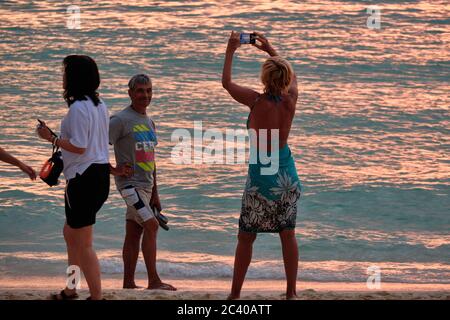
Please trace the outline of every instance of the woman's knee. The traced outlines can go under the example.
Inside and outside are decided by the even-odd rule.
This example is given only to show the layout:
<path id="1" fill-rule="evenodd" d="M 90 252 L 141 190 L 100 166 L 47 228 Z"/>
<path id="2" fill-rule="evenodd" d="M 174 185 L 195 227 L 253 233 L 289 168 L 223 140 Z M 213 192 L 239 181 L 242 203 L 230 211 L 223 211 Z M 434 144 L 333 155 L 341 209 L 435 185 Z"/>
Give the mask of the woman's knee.
<path id="1" fill-rule="evenodd" d="M 239 232 L 238 235 L 238 241 L 244 243 L 253 244 L 257 236 L 256 233 L 243 232 Z"/>
<path id="2" fill-rule="evenodd" d="M 66 224 L 65 224 L 63 229 L 63 233 L 64 239 L 67 245 L 72 247 L 76 245 L 76 237 L 74 233 L 74 229 L 73 229 Z"/>
<path id="3" fill-rule="evenodd" d="M 64 228 L 64 232 L 67 244 L 71 246 L 81 250 L 88 249 L 92 248 L 93 241 L 92 232 L 92 226 L 89 226 L 77 229 L 72 228 L 68 226 Z"/>
<path id="4" fill-rule="evenodd" d="M 283 242 L 296 241 L 295 230 L 293 229 L 291 230 L 284 230 L 279 233 L 281 241 Z"/>

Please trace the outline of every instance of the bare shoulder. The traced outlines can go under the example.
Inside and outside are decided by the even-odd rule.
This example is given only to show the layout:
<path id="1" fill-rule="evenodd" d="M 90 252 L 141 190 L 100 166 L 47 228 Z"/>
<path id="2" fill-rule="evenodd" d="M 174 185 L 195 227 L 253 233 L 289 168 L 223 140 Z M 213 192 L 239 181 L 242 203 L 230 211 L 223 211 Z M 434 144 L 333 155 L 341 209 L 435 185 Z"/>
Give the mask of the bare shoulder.
<path id="1" fill-rule="evenodd" d="M 259 96 L 258 92 L 252 89 L 242 86 L 236 84 L 232 82 L 229 83 L 229 84 L 225 86 L 225 88 L 233 98 L 234 100 L 251 108 L 254 103 L 255 99 Z"/>
<path id="2" fill-rule="evenodd" d="M 287 99 L 286 100 L 286 104 L 285 102 L 287 108 L 292 111 L 295 111 L 297 102 L 297 97 L 298 96 L 287 93 L 283 98 Z"/>

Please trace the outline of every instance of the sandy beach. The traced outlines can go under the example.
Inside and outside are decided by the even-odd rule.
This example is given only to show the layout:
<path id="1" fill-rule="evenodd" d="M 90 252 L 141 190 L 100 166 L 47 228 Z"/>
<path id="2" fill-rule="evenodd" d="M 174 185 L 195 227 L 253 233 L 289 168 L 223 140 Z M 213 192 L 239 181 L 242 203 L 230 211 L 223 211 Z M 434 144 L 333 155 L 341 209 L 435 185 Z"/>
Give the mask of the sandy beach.
<path id="1" fill-rule="evenodd" d="M 380 289 L 367 289 L 365 283 L 336 283 L 298 282 L 298 289 L 299 300 L 450 300 L 450 284 L 413 284 L 383 283 Z M 179 279 L 169 279 L 166 281 L 177 287 L 179 291 L 173 292 L 159 290 L 133 289 L 121 289 L 121 279 L 117 277 L 103 278 L 104 297 L 108 300 L 225 300 L 228 294 L 230 281 L 222 279 L 195 280 Z M 54 277 L 50 278 L 43 277 L 16 278 L 12 277 L 0 279 L 0 300 L 43 300 L 48 299 L 49 294 L 60 290 L 64 282 L 63 278 Z M 241 299 L 246 300 L 280 300 L 284 298 L 284 281 L 257 280 L 245 283 Z M 89 294 L 84 281 L 80 292 L 80 299 L 85 299 Z M 138 279 L 136 284 L 145 287 L 145 279 Z"/>

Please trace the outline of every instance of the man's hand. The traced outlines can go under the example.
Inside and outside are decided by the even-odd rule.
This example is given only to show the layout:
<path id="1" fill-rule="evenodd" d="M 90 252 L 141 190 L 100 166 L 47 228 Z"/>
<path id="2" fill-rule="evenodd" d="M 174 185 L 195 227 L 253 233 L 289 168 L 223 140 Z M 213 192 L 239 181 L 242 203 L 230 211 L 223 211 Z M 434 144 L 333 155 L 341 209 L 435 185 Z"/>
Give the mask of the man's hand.
<path id="1" fill-rule="evenodd" d="M 156 192 L 155 191 L 152 195 L 150 202 L 150 206 L 155 207 L 160 211 L 162 211 L 162 209 L 158 193 Z"/>
<path id="2" fill-rule="evenodd" d="M 122 165 L 117 165 L 114 169 L 114 167 L 110 165 L 110 169 L 111 173 L 115 176 L 119 176 L 123 177 L 130 178 L 134 173 L 133 167 L 129 164 L 120 164 Z"/>

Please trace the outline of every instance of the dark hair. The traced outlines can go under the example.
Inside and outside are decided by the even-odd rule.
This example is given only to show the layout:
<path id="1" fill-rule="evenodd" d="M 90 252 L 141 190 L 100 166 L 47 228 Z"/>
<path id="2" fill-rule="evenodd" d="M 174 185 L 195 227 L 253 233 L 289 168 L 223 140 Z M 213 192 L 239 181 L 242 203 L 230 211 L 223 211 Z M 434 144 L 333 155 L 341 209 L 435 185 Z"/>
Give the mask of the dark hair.
<path id="1" fill-rule="evenodd" d="M 63 65 L 65 76 L 66 85 L 65 87 L 63 96 L 69 107 L 74 102 L 78 100 L 86 100 L 87 95 L 97 107 L 100 102 L 97 90 L 100 84 L 100 76 L 96 62 L 88 56 L 84 55 L 70 55 L 63 59 Z"/>

